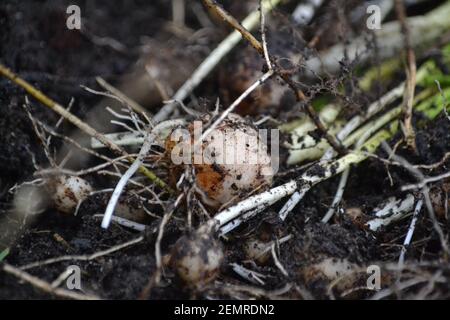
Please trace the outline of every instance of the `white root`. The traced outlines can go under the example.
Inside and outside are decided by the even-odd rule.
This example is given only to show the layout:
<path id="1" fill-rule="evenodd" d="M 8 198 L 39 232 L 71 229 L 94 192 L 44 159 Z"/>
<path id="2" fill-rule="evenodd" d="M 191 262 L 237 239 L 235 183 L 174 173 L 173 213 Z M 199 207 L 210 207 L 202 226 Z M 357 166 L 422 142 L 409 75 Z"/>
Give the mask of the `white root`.
<path id="1" fill-rule="evenodd" d="M 332 203 L 329 209 L 326 214 L 322 220 L 323 223 L 327 223 L 330 220 L 342 199 L 345 189 L 350 172 L 350 166 L 343 171 L 338 187 L 338 189 Z M 379 129 L 376 125 L 375 128 L 371 130 L 366 130 L 361 136 L 356 144 L 356 147 L 359 148 L 363 145 L 373 132 Z"/>
<path id="2" fill-rule="evenodd" d="M 101 226 L 106 229 L 109 225 L 115 208 L 118 200 L 123 190 L 127 183 L 130 179 L 143 164 L 143 160 L 149 152 L 154 142 L 158 136 L 162 131 L 170 129 L 175 127 L 185 122 L 182 120 L 169 120 L 164 122 L 163 122 L 153 128 L 152 132 L 145 135 L 144 141 L 137 157 L 131 166 L 127 170 L 120 179 L 115 188 L 106 208 L 102 222 Z"/>
<path id="3" fill-rule="evenodd" d="M 224 57 L 237 45 L 242 38 L 242 36 L 239 32 L 235 30 L 221 42 L 201 64 L 197 68 L 192 75 L 177 91 L 171 100 L 182 101 L 188 97 L 190 93 L 194 90 L 222 59 Z M 153 118 L 153 120 L 157 123 L 167 119 L 174 110 L 176 106 L 176 103 L 170 103 L 163 106 Z M 256 10 L 251 13 L 242 21 L 242 25 L 248 30 L 252 30 L 258 23 L 260 19 L 260 14 L 259 10 Z M 262 7 L 261 9 L 265 15 L 273 9 L 281 0 L 262 0 Z"/>
<path id="4" fill-rule="evenodd" d="M 124 227 L 129 228 L 133 230 L 141 232 L 146 230 L 147 226 L 143 224 L 133 221 L 121 217 L 113 216 L 112 215 L 111 220 L 114 222 Z M 95 217 L 99 217 L 103 218 L 105 216 L 102 214 L 97 214 L 93 216 Z"/>
<path id="5" fill-rule="evenodd" d="M 431 177 L 424 177 L 422 181 L 416 184 L 406 185 L 401 188 L 402 191 L 412 190 L 416 189 L 420 189 L 426 186 L 427 184 L 445 179 L 450 177 L 450 172 L 448 172 L 437 176 Z"/>
<path id="6" fill-rule="evenodd" d="M 370 230 L 376 232 L 382 227 L 390 224 L 401 219 L 410 214 L 414 207 L 415 199 L 414 195 L 408 194 L 405 198 L 401 199 L 391 198 L 384 204 L 382 208 L 378 209 L 372 214 L 375 218 L 367 222 L 366 225 Z"/>
<path id="7" fill-rule="evenodd" d="M 252 210 L 233 220 L 221 227 L 219 231 L 220 236 L 223 236 L 230 232 L 236 228 L 244 222 L 247 221 L 255 216 L 260 212 L 264 210 L 266 207 L 272 205 L 270 204 L 265 205 L 267 206 L 260 206 Z M 276 201 L 275 199 L 271 204 L 275 203 Z"/>
<path id="8" fill-rule="evenodd" d="M 413 217 L 410 224 L 409 228 L 402 247 L 398 263 L 400 269 L 402 266 L 403 268 L 405 256 L 407 251 L 407 249 L 412 239 L 414 232 L 416 223 L 423 204 L 423 200 L 421 198 L 417 203 L 415 208 L 414 210 Z"/>
<path id="9" fill-rule="evenodd" d="M 115 143 L 120 146 L 125 146 L 140 145 L 144 142 L 145 138 L 145 134 L 141 132 L 137 132 L 122 132 L 107 134 L 105 134 L 106 137 Z M 172 119 L 162 122 L 153 128 L 152 133 L 159 139 L 165 139 L 172 129 L 178 126 L 186 125 L 186 119 Z M 104 146 L 101 142 L 94 138 L 91 138 L 91 147 L 95 149 L 100 148 L 104 148 Z M 154 142 L 157 143 L 157 138 Z"/>
<path id="10" fill-rule="evenodd" d="M 121 194 L 129 179 L 132 177 L 142 164 L 145 157 L 149 152 L 152 144 L 153 139 L 151 137 L 150 133 L 146 138 L 138 155 L 136 159 L 133 163 L 127 170 L 120 179 L 115 188 L 109 201 L 101 224 L 102 228 L 106 229 L 108 228 L 114 211 L 118 200 Z"/>
<path id="11" fill-rule="evenodd" d="M 246 268 L 236 263 L 230 263 L 230 265 L 234 272 L 246 280 L 254 284 L 259 285 L 265 285 L 265 282 L 261 279 L 266 277 L 266 276 L 262 274 L 252 270 Z"/>
<path id="12" fill-rule="evenodd" d="M 288 277 L 289 275 L 285 268 L 284 267 L 279 260 L 276 253 L 275 247 L 275 243 L 273 243 L 271 247 L 271 251 L 274 262 L 276 266 L 281 272 L 285 277 Z"/>

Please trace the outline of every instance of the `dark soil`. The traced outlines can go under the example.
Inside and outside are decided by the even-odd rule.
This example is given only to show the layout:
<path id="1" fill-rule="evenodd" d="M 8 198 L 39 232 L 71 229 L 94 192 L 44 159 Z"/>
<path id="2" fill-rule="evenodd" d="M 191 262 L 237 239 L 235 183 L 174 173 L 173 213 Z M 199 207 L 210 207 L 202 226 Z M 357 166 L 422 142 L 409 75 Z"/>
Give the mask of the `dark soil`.
<path id="1" fill-rule="evenodd" d="M 89 35 L 65 28 L 66 8 L 75 1 L 4 1 L 0 2 L 0 61 L 61 104 L 66 105 L 74 98 L 73 113 L 83 118 L 88 111 L 102 99 L 87 92 L 80 85 L 97 88 L 95 77 L 100 76 L 112 83 L 116 83 L 133 68 L 141 56 L 146 39 L 170 37 L 165 25 L 171 19 L 170 1 L 121 0 L 112 2 L 104 0 L 87 1 L 78 0 Z M 22 106 L 25 101 L 25 93 L 7 80 L 0 78 L 0 252 L 9 246 L 10 252 L 4 261 L 15 266 L 21 266 L 34 262 L 65 255 L 88 255 L 137 238 L 139 233 L 114 224 L 107 230 L 100 228 L 100 218 L 92 216 L 104 211 L 108 197 L 93 196 L 83 203 L 76 218 L 65 216 L 53 209 L 47 210 L 27 224 L 11 215 L 13 194 L 7 190 L 17 184 L 32 180 L 35 169 L 32 159 L 43 168 L 48 166 L 42 147 Z M 273 240 L 290 233 L 294 238 L 281 245 L 280 261 L 289 273 L 289 279 L 285 278 L 270 260 L 253 268 L 267 276 L 264 288 L 270 291 L 281 287 L 284 283 L 295 282 L 317 298 L 327 298 L 327 283 L 321 280 L 308 281 L 300 271 L 325 258 L 345 259 L 359 266 L 367 266 L 374 263 L 396 262 L 409 224 L 409 218 L 376 235 L 363 229 L 346 215 L 338 214 L 328 225 L 320 222 L 332 201 L 340 178 L 336 177 L 315 187 L 282 224 L 277 220 L 276 213 L 282 204 L 278 204 L 266 212 L 262 220 L 253 220 L 232 234 L 224 243 L 228 263 L 245 260 L 242 245 L 248 238 L 255 237 L 264 240 Z M 141 298 L 160 299 L 205 298 L 204 292 L 190 289 L 179 282 L 170 268 L 166 269 L 163 285 L 154 288 L 146 295 L 145 291 L 156 269 L 154 250 L 156 237 L 153 231 L 160 223 L 156 220 L 149 220 L 150 227 L 142 242 L 90 261 L 65 261 L 26 270 L 31 274 L 51 283 L 69 266 L 75 264 L 81 268 L 83 292 L 111 299 L 136 299 Z M 363 214 L 368 214 L 387 197 L 402 195 L 401 185 L 416 182 L 404 169 L 386 165 L 375 159 L 369 159 L 352 169 L 340 209 L 360 208 Z M 430 164 L 438 162 L 450 148 L 450 121 L 443 115 L 432 123 L 417 129 L 417 154 L 400 147 L 399 153 L 414 164 Z M 414 239 L 422 240 L 408 250 L 408 259 L 439 261 L 442 255 L 439 239 L 429 218 L 424 213 L 418 221 Z M 42 292 L 10 275 L 0 272 L 0 299 L 53 299 L 57 297 Z M 212 75 L 205 86 L 196 93 L 207 101 L 214 101 L 216 93 L 232 101 L 235 88 L 224 87 L 223 73 L 228 71 L 228 66 Z M 163 253 L 168 253 L 172 245 L 184 232 L 184 210 L 180 210 L 166 228 L 162 246 Z M 34 117 L 50 125 L 56 124 L 58 116 L 35 101 L 31 101 L 31 110 Z M 218 280 L 222 283 L 249 285 L 224 264 Z M 286 119 L 298 113 L 289 111 L 286 105 L 293 105 L 292 97 L 287 96 L 283 108 L 273 109 L 263 113 Z M 92 34 L 98 37 L 110 37 L 123 44 L 126 50 L 116 50 L 109 45 L 92 42 Z M 218 285 L 207 290 L 210 296 L 229 298 L 237 297 L 218 289 Z M 280 177 L 275 182 L 280 184 L 296 176 L 297 172 L 282 174 L 289 169 L 282 166 Z M 99 188 L 113 185 L 109 179 L 89 177 Z M 439 217 L 446 235 L 450 229 L 449 218 Z M 193 29 L 198 28 L 198 22 L 189 13 L 187 23 Z M 431 173 L 435 175 L 448 171 L 448 162 Z M 325 47 L 340 39 L 323 39 L 319 47 Z M 65 123 L 59 131 L 69 134 L 74 128 Z M 242 8 L 234 3 L 233 12 L 242 18 Z M 289 298 L 303 298 L 299 292 L 290 291 Z M 311 39 L 314 34 L 312 25 L 304 36 Z M 294 39 L 290 44 L 301 47 L 302 43 Z M 365 298 L 371 292 L 362 292 L 357 298 Z M 445 183 L 438 183 L 435 187 L 442 191 Z M 391 147 L 401 138 L 400 133 L 391 143 Z M 230 56 L 230 64 L 240 57 Z M 60 147 L 61 141 L 55 141 L 54 148 Z M 383 151 L 379 151 L 378 156 L 388 157 Z M 216 36 L 223 34 L 223 30 L 216 30 Z M 230 8 L 228 0 L 225 7 Z"/>

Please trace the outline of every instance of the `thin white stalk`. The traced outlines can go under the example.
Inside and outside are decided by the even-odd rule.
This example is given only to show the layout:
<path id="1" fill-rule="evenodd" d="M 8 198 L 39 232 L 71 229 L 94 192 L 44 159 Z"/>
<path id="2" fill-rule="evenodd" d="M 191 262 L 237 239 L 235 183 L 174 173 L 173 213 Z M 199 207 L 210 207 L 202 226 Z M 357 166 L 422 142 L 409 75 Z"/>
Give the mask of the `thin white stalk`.
<path id="1" fill-rule="evenodd" d="M 407 252 L 407 248 L 411 242 L 414 232 L 416 223 L 423 204 L 423 200 L 421 198 L 417 203 L 414 212 L 409 228 L 402 247 L 398 263 L 400 269 L 404 265 L 404 261 L 406 252 Z"/>
<path id="2" fill-rule="evenodd" d="M 189 95 L 203 80 L 216 66 L 239 42 L 242 38 L 242 36 L 239 32 L 235 30 L 222 41 L 211 53 L 197 68 L 192 74 L 190 78 L 179 88 L 171 100 L 182 101 L 188 97 Z M 153 118 L 153 120 L 157 123 L 167 119 L 174 110 L 176 106 L 176 103 L 171 103 L 163 106 Z M 247 30 L 251 30 L 255 28 L 259 22 L 260 18 L 260 12 L 256 9 L 246 17 L 242 22 L 242 24 Z M 269 13 L 281 0 L 263 0 L 261 9 L 265 15 Z"/>
<path id="3" fill-rule="evenodd" d="M 263 10 L 260 10 L 260 27 L 262 44 L 263 48 L 264 58 L 265 58 L 268 69 L 271 70 L 273 69 L 272 66 L 270 59 L 270 56 L 268 51 L 266 38 L 265 25 L 265 15 Z M 260 9 L 263 5 L 262 4 L 262 0 L 260 0 Z"/>

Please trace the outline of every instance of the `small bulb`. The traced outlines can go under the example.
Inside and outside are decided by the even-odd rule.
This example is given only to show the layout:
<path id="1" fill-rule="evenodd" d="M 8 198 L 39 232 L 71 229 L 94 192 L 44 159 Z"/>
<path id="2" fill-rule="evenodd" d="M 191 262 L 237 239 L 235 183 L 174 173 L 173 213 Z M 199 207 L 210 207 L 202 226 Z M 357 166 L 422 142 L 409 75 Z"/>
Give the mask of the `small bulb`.
<path id="1" fill-rule="evenodd" d="M 202 227 L 196 231 L 181 237 L 174 245 L 171 257 L 171 264 L 179 277 L 182 280 L 189 286 L 199 288 L 204 286 L 215 279 L 219 273 L 224 257 L 223 249 L 221 244 L 214 236 L 213 232 L 207 227 Z"/>
<path id="2" fill-rule="evenodd" d="M 89 182 L 79 177 L 66 175 L 62 175 L 57 177 L 49 179 L 48 188 L 52 201 L 53 199 L 54 207 L 59 211 L 65 213 L 73 213 L 77 207 L 78 203 L 86 199 L 93 190 Z"/>
<path id="3" fill-rule="evenodd" d="M 202 121 L 194 122 L 187 129 L 191 136 L 178 142 L 173 134 L 168 137 L 166 143 L 166 150 L 172 161 L 174 156 L 180 159 L 190 159 L 194 169 L 195 179 L 195 190 L 205 204 L 213 208 L 218 208 L 224 205 L 230 205 L 247 197 L 249 193 L 263 185 L 271 185 L 274 173 L 271 164 L 271 159 L 268 153 L 266 144 L 262 141 L 256 129 L 237 114 L 231 113 L 204 139 L 202 145 L 193 142 L 199 140 L 199 135 L 195 133 L 200 122 L 202 134 L 209 127 L 205 124 L 211 120 L 209 115 L 203 116 Z M 177 174 L 181 170 L 171 170 L 172 175 Z M 178 181 L 177 177 L 172 177 L 174 181 Z M 186 150 L 191 153 L 186 156 Z"/>
<path id="4" fill-rule="evenodd" d="M 268 260 L 270 256 L 270 251 L 271 243 L 269 242 L 267 243 L 257 239 L 253 238 L 251 238 L 246 241 L 243 248 L 244 251 L 247 259 L 256 261 L 260 264 L 265 264 Z"/>

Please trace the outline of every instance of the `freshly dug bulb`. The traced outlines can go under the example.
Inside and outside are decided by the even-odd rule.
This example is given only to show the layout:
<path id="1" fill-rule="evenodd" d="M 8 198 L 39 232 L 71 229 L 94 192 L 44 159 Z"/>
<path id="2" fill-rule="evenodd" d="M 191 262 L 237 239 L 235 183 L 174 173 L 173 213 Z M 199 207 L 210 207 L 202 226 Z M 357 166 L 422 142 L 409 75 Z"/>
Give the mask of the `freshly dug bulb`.
<path id="1" fill-rule="evenodd" d="M 243 249 L 245 253 L 247 259 L 256 261 L 260 264 L 265 264 L 268 260 L 270 257 L 270 251 L 271 243 L 269 242 L 264 242 L 260 240 L 253 238 L 251 238 L 244 243 Z"/>
<path id="2" fill-rule="evenodd" d="M 357 271 L 359 267 L 355 264 L 350 262 L 346 259 L 330 258 L 325 258 L 319 262 L 303 268 L 301 272 L 307 284 L 312 285 L 318 281 L 323 281 L 328 285 L 336 281 L 334 288 L 340 292 L 344 291 L 357 285 L 360 275 Z"/>
<path id="3" fill-rule="evenodd" d="M 230 113 L 208 136 L 204 138 L 203 143 L 199 143 L 201 135 L 207 128 L 206 124 L 210 119 L 209 115 L 202 116 L 201 121 L 196 121 L 185 129 L 181 140 L 180 128 L 176 129 L 166 140 L 166 149 L 176 167 L 181 164 L 179 159 L 184 158 L 184 165 L 187 159 L 193 165 L 195 176 L 195 188 L 203 203 L 213 208 L 217 208 L 224 205 L 230 205 L 246 197 L 252 191 L 264 184 L 271 184 L 274 173 L 271 164 L 271 159 L 268 153 L 266 144 L 261 140 L 256 129 L 237 114 Z M 177 169 L 171 173 L 177 175 Z"/>
<path id="4" fill-rule="evenodd" d="M 170 263 L 180 279 L 184 281 L 188 286 L 200 288 L 215 279 L 219 273 L 224 257 L 223 249 L 221 243 L 215 238 L 213 233 L 209 227 L 205 226 L 193 232 L 180 238 L 175 244 L 172 251 Z"/>
<path id="5" fill-rule="evenodd" d="M 84 200 L 93 190 L 89 182 L 86 181 L 86 180 L 76 176 L 62 175 L 50 179 L 48 183 L 48 190 L 50 194 L 51 199 L 53 200 L 54 206 L 58 211 L 65 213 L 73 213 L 75 210 L 78 203 Z"/>

